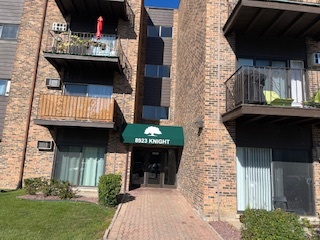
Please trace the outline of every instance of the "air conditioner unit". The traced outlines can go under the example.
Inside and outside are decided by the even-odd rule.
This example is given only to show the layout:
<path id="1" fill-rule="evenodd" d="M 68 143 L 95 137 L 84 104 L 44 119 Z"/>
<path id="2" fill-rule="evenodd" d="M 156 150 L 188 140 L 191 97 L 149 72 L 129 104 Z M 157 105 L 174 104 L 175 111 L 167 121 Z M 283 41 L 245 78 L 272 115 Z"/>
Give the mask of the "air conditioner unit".
<path id="1" fill-rule="evenodd" d="M 67 31 L 67 24 L 65 23 L 53 23 L 52 28 L 53 31 L 58 32 L 62 32 Z"/>
<path id="2" fill-rule="evenodd" d="M 320 66 L 320 52 L 316 53 L 313 53 L 312 55 L 311 64 L 314 66 Z"/>
<path id="3" fill-rule="evenodd" d="M 53 149 L 53 141 L 38 141 L 37 144 L 37 148 L 40 150 L 44 150 L 49 151 Z"/>
<path id="4" fill-rule="evenodd" d="M 61 82 L 59 78 L 57 79 L 50 78 L 46 78 L 46 86 L 49 88 L 60 88 Z"/>

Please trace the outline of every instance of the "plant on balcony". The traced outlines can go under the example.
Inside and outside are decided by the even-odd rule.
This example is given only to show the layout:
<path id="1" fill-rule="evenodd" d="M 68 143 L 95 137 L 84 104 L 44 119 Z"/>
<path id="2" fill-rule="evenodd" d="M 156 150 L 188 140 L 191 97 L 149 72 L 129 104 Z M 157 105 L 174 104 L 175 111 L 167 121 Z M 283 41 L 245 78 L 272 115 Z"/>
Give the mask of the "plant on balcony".
<path id="1" fill-rule="evenodd" d="M 91 41 L 91 45 L 94 47 L 99 47 L 103 50 L 107 49 L 105 48 L 109 48 L 111 47 L 111 43 L 109 42 L 104 43 L 102 42 L 95 41 Z"/>
<path id="2" fill-rule="evenodd" d="M 320 90 L 318 90 L 318 91 L 314 93 L 314 94 L 309 100 L 304 102 L 304 106 L 311 107 L 315 107 L 320 108 Z"/>
<path id="3" fill-rule="evenodd" d="M 67 36 L 63 36 L 63 35 L 67 35 L 67 33 L 63 33 L 63 34 L 60 38 L 59 36 L 56 40 L 56 46 L 57 52 L 62 53 L 76 53 L 83 52 L 83 50 L 90 47 L 90 43 L 92 41 L 88 39 L 84 39 L 76 35 L 71 35 L 69 39 Z"/>
<path id="4" fill-rule="evenodd" d="M 291 98 L 282 98 L 274 91 L 265 90 L 263 91 L 267 104 L 274 106 L 291 106 L 293 99 Z"/>

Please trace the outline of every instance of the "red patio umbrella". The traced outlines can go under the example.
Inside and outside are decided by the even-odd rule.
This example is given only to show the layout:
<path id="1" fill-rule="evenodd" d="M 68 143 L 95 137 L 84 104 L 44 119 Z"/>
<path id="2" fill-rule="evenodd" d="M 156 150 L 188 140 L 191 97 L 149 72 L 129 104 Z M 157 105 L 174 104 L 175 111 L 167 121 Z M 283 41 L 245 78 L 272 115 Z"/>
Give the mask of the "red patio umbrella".
<path id="1" fill-rule="evenodd" d="M 101 38 L 102 34 L 103 20 L 102 16 L 100 16 L 97 21 L 97 27 L 96 38 L 99 39 Z"/>

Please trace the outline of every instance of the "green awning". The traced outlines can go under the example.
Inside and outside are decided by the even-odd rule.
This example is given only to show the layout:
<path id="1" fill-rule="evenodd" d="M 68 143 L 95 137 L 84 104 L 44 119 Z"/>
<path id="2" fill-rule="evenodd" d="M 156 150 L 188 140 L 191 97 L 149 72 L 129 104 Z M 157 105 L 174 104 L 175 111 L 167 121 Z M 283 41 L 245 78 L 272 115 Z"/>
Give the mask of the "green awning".
<path id="1" fill-rule="evenodd" d="M 122 136 L 123 143 L 140 144 L 166 145 L 171 146 L 184 146 L 184 141 L 183 128 L 176 126 L 164 126 L 144 124 L 128 124 L 123 131 Z"/>

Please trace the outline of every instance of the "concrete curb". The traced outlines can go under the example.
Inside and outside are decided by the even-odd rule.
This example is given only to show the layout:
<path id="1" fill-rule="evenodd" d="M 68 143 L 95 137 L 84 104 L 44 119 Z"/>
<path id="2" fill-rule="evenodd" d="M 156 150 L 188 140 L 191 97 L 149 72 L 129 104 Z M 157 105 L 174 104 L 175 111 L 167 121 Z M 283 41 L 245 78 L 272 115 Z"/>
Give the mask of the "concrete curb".
<path id="1" fill-rule="evenodd" d="M 122 198 L 121 201 L 121 202 L 118 206 L 114 216 L 109 226 L 106 230 L 102 239 L 105 240 L 107 240 L 111 229 L 112 229 L 113 226 L 115 221 L 117 220 L 118 216 L 123 204 L 124 200 L 125 196 L 126 198 L 126 193 L 124 193 Z"/>

